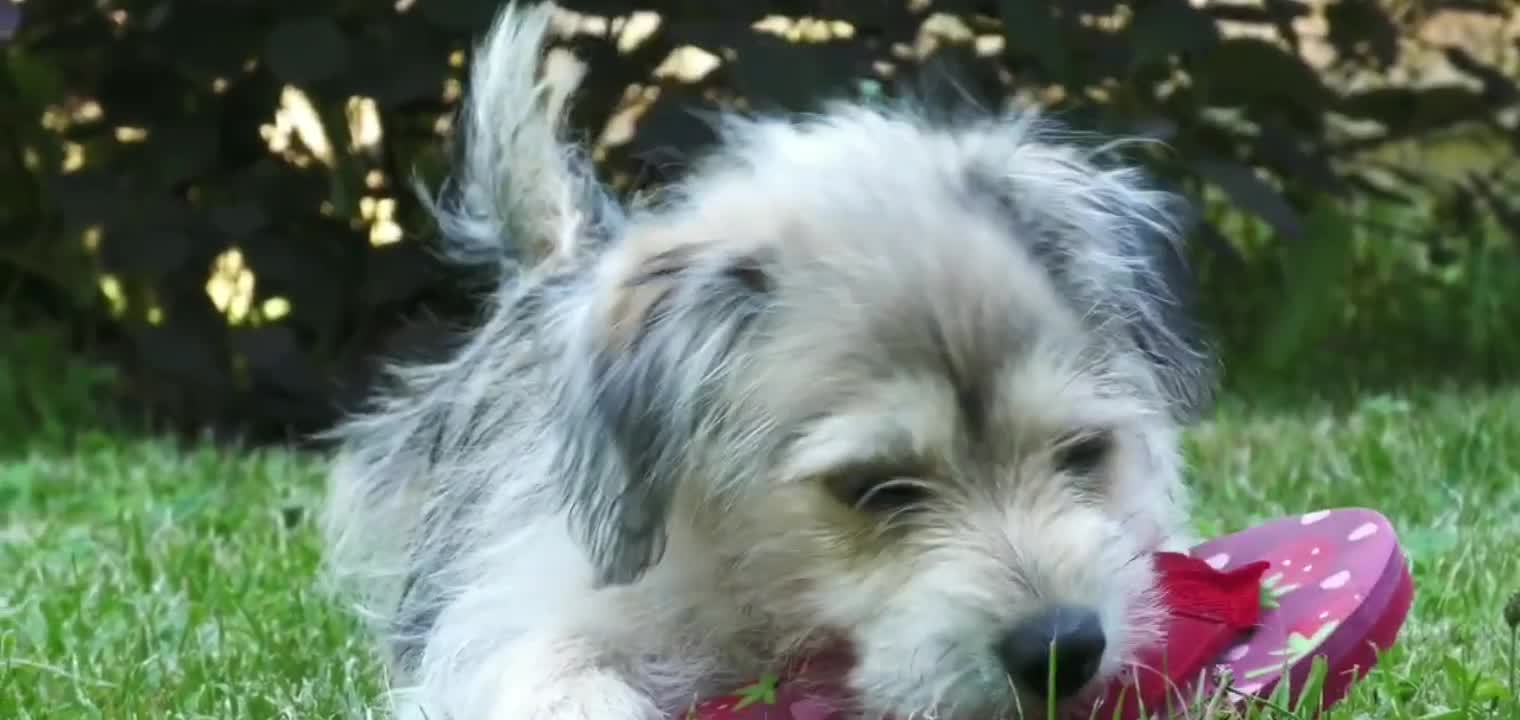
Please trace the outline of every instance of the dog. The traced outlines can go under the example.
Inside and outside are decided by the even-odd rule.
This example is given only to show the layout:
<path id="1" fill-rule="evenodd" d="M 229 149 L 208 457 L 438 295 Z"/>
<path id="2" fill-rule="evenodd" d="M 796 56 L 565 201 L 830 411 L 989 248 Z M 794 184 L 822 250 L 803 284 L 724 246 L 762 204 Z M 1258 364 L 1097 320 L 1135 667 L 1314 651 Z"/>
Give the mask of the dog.
<path id="1" fill-rule="evenodd" d="M 458 720 L 661 720 L 683 713 L 697 699 L 826 647 L 847 647 L 853 661 L 844 678 L 860 717 L 1039 717 L 1048 701 L 1076 702 L 1122 671 L 1160 626 L 1150 553 L 1191 543 L 1179 435 L 1213 403 L 1214 360 L 1193 319 L 1182 245 L 1189 221 L 1185 202 L 1110 151 L 1032 111 L 942 117 L 910 101 L 830 102 L 814 114 L 724 116 L 718 145 L 654 200 L 620 201 L 597 180 L 584 149 L 566 138 L 564 117 L 582 70 L 545 61 L 554 7 L 513 4 L 502 10 L 476 51 L 450 180 L 427 197 L 451 259 L 494 278 L 480 322 L 444 360 L 393 365 L 390 384 L 339 424 L 325 523 L 328 559 L 379 636 L 398 717 Z"/>

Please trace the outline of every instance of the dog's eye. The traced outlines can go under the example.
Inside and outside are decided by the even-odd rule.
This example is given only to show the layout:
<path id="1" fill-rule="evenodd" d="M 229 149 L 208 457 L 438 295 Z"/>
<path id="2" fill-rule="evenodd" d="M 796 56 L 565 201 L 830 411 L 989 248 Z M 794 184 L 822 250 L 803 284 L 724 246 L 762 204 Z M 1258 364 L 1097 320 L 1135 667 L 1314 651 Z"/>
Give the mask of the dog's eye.
<path id="1" fill-rule="evenodd" d="M 863 512 L 878 514 L 885 514 L 913 508 L 927 499 L 929 493 L 926 485 L 920 480 L 896 476 L 877 476 L 868 475 L 849 475 L 829 483 L 831 490 L 841 502 Z"/>
<path id="2" fill-rule="evenodd" d="M 1090 475 L 1097 471 L 1107 458 L 1112 449 L 1113 439 L 1108 432 L 1095 432 L 1081 435 L 1068 442 L 1058 449 L 1055 457 L 1056 467 L 1062 472 L 1074 475 Z"/>

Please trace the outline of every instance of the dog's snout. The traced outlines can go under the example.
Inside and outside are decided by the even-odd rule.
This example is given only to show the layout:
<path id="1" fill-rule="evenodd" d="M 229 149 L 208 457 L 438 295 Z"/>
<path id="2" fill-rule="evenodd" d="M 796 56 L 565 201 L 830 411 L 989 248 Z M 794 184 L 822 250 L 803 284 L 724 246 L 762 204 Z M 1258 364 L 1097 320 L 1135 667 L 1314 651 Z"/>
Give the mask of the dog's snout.
<path id="1" fill-rule="evenodd" d="M 1107 643 L 1099 616 L 1091 609 L 1069 606 L 1054 606 L 1024 620 L 1010 629 L 999 641 L 998 654 L 1008 674 L 1024 690 L 1047 698 L 1052 691 L 1059 700 L 1070 697 L 1084 686 L 1097 672 Z"/>

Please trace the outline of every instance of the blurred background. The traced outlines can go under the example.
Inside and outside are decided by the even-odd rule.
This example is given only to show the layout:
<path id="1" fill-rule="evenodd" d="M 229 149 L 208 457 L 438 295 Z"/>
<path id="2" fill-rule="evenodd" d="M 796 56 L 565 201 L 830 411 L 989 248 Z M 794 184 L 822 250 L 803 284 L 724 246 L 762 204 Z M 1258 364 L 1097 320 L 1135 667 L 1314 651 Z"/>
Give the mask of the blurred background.
<path id="1" fill-rule="evenodd" d="M 307 519 L 320 498 L 321 457 L 291 454 L 366 392 L 382 359 L 438 354 L 477 313 L 481 281 L 442 268 L 412 184 L 441 180 L 473 45 L 497 10 L 497 0 L 0 0 L 0 560 L 0 576 L 20 578 L 0 602 L 0 717 L 115 717 L 190 707 L 222 717 L 318 716 L 373 691 L 368 668 L 327 662 L 352 645 L 348 627 L 302 593 L 318 557 Z M 1187 248 L 1201 281 L 1199 306 L 1224 357 L 1224 411 L 1189 440 L 1204 487 L 1205 529 L 1232 529 L 1275 512 L 1341 504 L 1375 505 L 1392 516 L 1440 600 L 1418 607 L 1408 670 L 1361 700 L 1365 718 L 1520 708 L 1512 681 L 1502 682 L 1505 634 L 1488 631 L 1517 575 L 1520 499 L 1520 203 L 1520 9 L 1510 0 L 564 0 L 560 40 L 591 69 L 571 119 L 611 185 L 630 196 L 656 189 L 712 140 L 706 110 L 808 110 L 819 98 L 889 96 L 927 86 L 996 108 L 1012 102 L 1043 105 L 1080 129 L 1158 139 L 1133 156 L 1195 201 L 1203 219 Z M 1479 658 L 1443 666 L 1417 640 L 1456 632 Z M 241 624 L 258 644 L 212 652 L 202 624 Z M 279 658 L 240 686 L 227 657 Z M 123 671 L 111 658 L 137 657 L 148 670 Z M 138 633 L 144 618 L 169 636 Z"/>
<path id="2" fill-rule="evenodd" d="M 820 97 L 887 95 L 953 78 L 955 91 L 992 108 L 1013 100 L 1052 108 L 1078 128 L 1162 139 L 1141 161 L 1200 203 L 1206 222 L 1190 243 L 1204 287 L 1201 304 L 1224 351 L 1229 388 L 1246 392 L 1273 384 L 1304 394 L 1432 381 L 1495 382 L 1520 367 L 1520 16 L 1508 0 L 1026 0 L 568 1 L 560 30 L 592 72 L 572 118 L 578 135 L 594 146 L 606 179 L 628 194 L 656 187 L 713 138 L 700 112 L 715 109 L 805 109 Z M 115 375 L 88 404 L 181 427 L 215 426 L 247 437 L 285 440 L 322 428 L 369 380 L 374 357 L 428 351 L 452 323 L 469 317 L 478 286 L 439 267 L 412 182 L 439 180 L 472 46 L 497 7 L 487 0 L 0 0 L 5 45 L 0 87 L 0 301 L 8 354 L 28 368 L 3 391 L 44 418 L 56 387 L 23 374 L 61 372 L 57 352 L 87 359 Z"/>

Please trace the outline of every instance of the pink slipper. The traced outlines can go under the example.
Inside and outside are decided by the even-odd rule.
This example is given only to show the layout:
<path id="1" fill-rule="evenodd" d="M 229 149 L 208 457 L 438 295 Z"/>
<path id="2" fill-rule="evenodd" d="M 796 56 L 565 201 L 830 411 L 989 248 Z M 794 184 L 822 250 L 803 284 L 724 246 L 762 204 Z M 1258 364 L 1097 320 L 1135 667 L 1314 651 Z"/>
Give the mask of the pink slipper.
<path id="1" fill-rule="evenodd" d="M 1270 696 L 1286 677 L 1289 704 L 1296 704 L 1316 658 L 1323 658 L 1327 671 L 1319 694 L 1321 710 L 1340 700 L 1394 642 L 1414 597 L 1412 580 L 1395 532 L 1385 517 L 1370 509 L 1346 508 L 1284 518 L 1203 543 L 1186 554 L 1158 554 L 1155 559 L 1168 612 L 1167 644 L 1142 654 L 1138 667 L 1116 681 L 1100 699 L 1069 712 L 1068 718 L 1168 718 L 1171 708 L 1191 708 L 1216 695 L 1235 705 Z M 825 670 L 804 667 L 783 677 L 767 676 L 735 693 L 702 702 L 680 716 L 684 720 L 845 720 L 844 703 L 827 678 L 840 670 L 832 666 Z"/>

